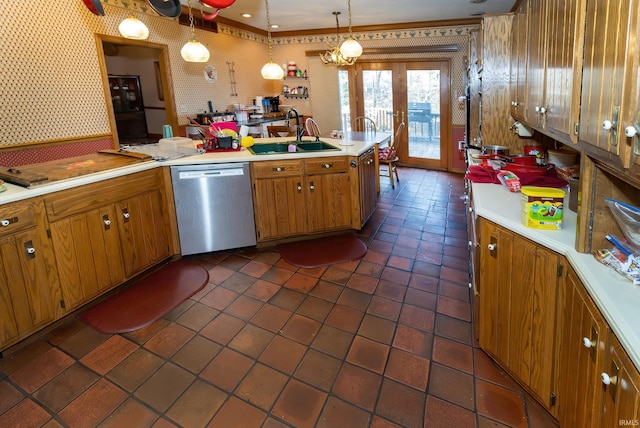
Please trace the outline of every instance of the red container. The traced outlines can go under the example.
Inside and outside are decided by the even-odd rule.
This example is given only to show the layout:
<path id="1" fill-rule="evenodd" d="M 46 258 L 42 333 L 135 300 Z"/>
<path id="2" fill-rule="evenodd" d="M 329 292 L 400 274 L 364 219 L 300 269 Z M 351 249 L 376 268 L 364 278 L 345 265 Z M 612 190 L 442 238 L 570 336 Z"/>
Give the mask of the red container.
<path id="1" fill-rule="evenodd" d="M 516 164 L 530 166 L 536 166 L 537 164 L 537 158 L 535 155 L 529 154 L 519 154 L 511 156 L 510 155 L 510 159 Z"/>
<path id="2" fill-rule="evenodd" d="M 520 174 L 527 174 L 541 176 L 545 176 L 550 169 L 554 168 L 554 164 L 549 164 L 545 166 L 536 166 L 522 165 L 514 163 L 507 163 L 503 169 L 511 171 L 517 175 Z"/>

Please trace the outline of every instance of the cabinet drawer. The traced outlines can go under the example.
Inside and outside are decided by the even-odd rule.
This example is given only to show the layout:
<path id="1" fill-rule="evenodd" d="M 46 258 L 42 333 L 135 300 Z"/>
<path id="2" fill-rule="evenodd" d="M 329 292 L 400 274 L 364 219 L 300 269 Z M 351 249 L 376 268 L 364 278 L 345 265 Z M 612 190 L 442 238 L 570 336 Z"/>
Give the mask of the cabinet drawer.
<path id="1" fill-rule="evenodd" d="M 254 162 L 252 166 L 253 179 L 262 178 L 287 177 L 302 175 L 303 165 L 302 161 L 298 160 L 284 161 Z"/>
<path id="2" fill-rule="evenodd" d="M 337 157 L 335 158 L 309 159 L 305 160 L 305 170 L 306 174 L 331 173 L 344 172 L 348 170 L 349 164 L 347 157 Z"/>
<path id="3" fill-rule="evenodd" d="M 88 211 L 100 207 L 156 189 L 162 186 L 163 180 L 161 167 L 150 170 L 139 172 L 107 180 L 53 193 L 45 197 L 45 204 L 49 221 L 53 222 L 65 217 Z"/>
<path id="4" fill-rule="evenodd" d="M 6 236 L 13 233 L 32 227 L 36 226 L 36 214 L 34 204 L 32 201 L 23 201 L 0 206 L 0 236 Z"/>

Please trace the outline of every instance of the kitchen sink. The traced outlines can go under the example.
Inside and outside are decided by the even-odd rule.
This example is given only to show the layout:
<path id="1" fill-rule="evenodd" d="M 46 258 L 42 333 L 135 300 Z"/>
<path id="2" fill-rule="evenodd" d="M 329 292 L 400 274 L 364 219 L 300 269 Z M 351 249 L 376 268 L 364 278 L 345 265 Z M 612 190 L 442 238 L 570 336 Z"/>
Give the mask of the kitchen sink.
<path id="1" fill-rule="evenodd" d="M 305 141 L 301 142 L 293 141 L 270 143 L 257 143 L 247 149 L 253 154 L 258 155 L 293 153 L 328 151 L 339 151 L 340 149 L 323 141 L 318 140 L 316 141 Z M 289 151 L 289 145 L 295 145 L 296 151 Z"/>

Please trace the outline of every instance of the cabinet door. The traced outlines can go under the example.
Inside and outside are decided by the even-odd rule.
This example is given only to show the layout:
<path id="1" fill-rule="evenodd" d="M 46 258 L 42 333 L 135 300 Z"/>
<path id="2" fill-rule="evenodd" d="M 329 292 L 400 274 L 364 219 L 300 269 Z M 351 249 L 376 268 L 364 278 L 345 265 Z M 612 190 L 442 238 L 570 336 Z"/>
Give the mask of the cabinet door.
<path id="1" fill-rule="evenodd" d="M 512 31 L 512 43 L 511 60 L 510 83 L 511 105 L 511 116 L 516 119 L 520 120 L 524 120 L 524 107 L 526 91 L 527 65 L 527 58 L 528 14 L 528 2 L 523 2 L 516 12 L 513 20 Z"/>
<path id="2" fill-rule="evenodd" d="M 257 239 L 261 241 L 302 234 L 306 232 L 306 215 L 304 207 L 303 179 L 301 175 L 292 177 L 270 178 L 259 179 L 254 181 L 254 201 Z"/>
<path id="3" fill-rule="evenodd" d="M 374 158 L 375 154 L 373 149 L 360 156 L 359 160 L 360 176 L 359 174 L 360 181 L 359 185 L 361 194 L 360 201 L 361 208 L 360 225 L 362 226 L 369 218 L 374 211 L 377 205 L 376 174 L 376 167 Z"/>
<path id="4" fill-rule="evenodd" d="M 605 358 L 604 371 L 602 378 L 604 385 L 604 394 L 602 408 L 602 420 L 599 426 L 603 427 L 638 426 L 640 419 L 640 374 L 614 335 L 610 330 L 609 335 L 608 353 Z"/>
<path id="5" fill-rule="evenodd" d="M 350 195 L 351 187 L 349 176 L 346 172 L 340 172 L 338 173 L 322 174 L 310 175 L 305 177 L 305 183 L 307 194 L 308 231 L 313 232 L 328 231 L 350 227 L 352 218 L 351 207 L 351 199 Z"/>
<path id="6" fill-rule="evenodd" d="M 580 140 L 606 153 L 610 153 L 618 157 L 617 164 L 628 169 L 631 156 L 631 139 L 625 136 L 624 128 L 635 121 L 638 78 L 638 60 L 640 40 L 637 36 L 638 26 L 638 11 L 640 0 L 609 0 L 605 1 L 589 1 L 587 5 L 584 62 L 582 78 L 582 91 L 580 117 Z M 605 120 L 612 124 L 604 127 Z"/>
<path id="7" fill-rule="evenodd" d="M 0 238 L 0 257 L 1 261 L 0 280 L 0 349 L 12 343 L 41 327 L 55 320 L 60 312 L 60 300 L 59 283 L 55 268 L 54 256 L 47 235 L 38 229 L 34 228 L 29 230 Z"/>
<path id="8" fill-rule="evenodd" d="M 515 377 L 528 387 L 547 408 L 551 408 L 551 388 L 553 368 L 554 334 L 556 326 L 556 301 L 559 265 L 558 255 L 486 220 L 481 220 L 480 275 L 480 346 L 493 355 Z"/>
<path id="9" fill-rule="evenodd" d="M 545 75 L 546 35 L 546 0 L 529 0 L 528 21 L 528 65 L 527 82 L 526 86 L 527 92 L 525 97 L 526 101 L 525 116 L 526 121 L 533 126 L 542 129 L 544 126 L 544 116 L 541 111 L 544 107 Z"/>
<path id="10" fill-rule="evenodd" d="M 557 382 L 558 421 L 561 427 L 591 427 L 595 428 L 599 426 L 599 404 L 602 399 L 602 389 L 600 385 L 600 374 L 605 352 L 607 336 L 607 326 L 573 269 L 569 267 L 558 296 L 558 321 Z"/>
<path id="11" fill-rule="evenodd" d="M 162 207 L 162 196 L 159 190 L 154 190 L 115 204 L 115 214 L 120 236 L 123 259 L 126 277 L 130 277 L 170 255 L 170 249 L 167 232 L 165 228 Z"/>
<path id="12" fill-rule="evenodd" d="M 50 224 L 52 237 L 65 307 L 67 311 L 72 309 L 122 282 L 125 278 L 120 248 L 120 243 L 117 226 L 115 222 L 114 207 L 111 205 L 103 208 L 72 216 Z"/>
<path id="13" fill-rule="evenodd" d="M 560 141 L 577 143 L 577 136 L 574 132 L 574 124 L 578 123 L 579 119 L 581 80 L 585 25 L 584 18 L 586 11 L 586 0 L 545 0 L 547 9 L 546 13 L 547 29 L 546 37 L 547 45 L 545 75 L 544 102 L 545 112 L 543 113 L 546 131 L 552 136 Z"/>

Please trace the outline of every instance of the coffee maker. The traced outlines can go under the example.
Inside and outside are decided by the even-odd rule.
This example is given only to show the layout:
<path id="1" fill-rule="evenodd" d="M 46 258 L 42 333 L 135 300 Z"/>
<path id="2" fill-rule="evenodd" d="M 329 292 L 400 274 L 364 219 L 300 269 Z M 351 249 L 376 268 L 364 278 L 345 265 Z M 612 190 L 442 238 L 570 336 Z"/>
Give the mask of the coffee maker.
<path id="1" fill-rule="evenodd" d="M 262 101 L 266 103 L 265 108 L 265 112 L 279 112 L 279 96 L 276 96 L 272 97 L 265 97 Z"/>

